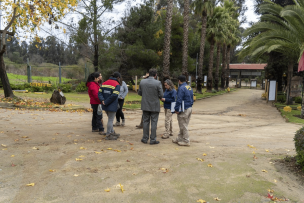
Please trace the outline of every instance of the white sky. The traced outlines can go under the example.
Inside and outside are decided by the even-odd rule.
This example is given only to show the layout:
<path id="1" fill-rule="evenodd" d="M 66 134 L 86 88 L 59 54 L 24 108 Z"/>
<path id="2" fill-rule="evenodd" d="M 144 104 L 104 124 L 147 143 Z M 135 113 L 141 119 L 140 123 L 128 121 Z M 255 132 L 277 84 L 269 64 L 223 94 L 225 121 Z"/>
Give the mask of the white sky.
<path id="1" fill-rule="evenodd" d="M 254 1 L 252 0 L 246 0 L 245 3 L 248 8 L 247 12 L 245 14 L 247 18 L 247 21 L 250 22 L 250 21 L 257 22 L 259 20 L 259 16 L 257 16 L 254 12 Z M 247 23 L 242 26 L 246 28 L 250 26 Z"/>

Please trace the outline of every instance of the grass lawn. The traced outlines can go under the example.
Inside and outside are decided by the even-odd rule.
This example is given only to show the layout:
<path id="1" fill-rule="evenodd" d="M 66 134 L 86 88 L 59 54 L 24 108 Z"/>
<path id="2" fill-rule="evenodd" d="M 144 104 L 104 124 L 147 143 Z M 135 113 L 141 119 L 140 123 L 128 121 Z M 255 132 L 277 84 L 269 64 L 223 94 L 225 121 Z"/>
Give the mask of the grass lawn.
<path id="1" fill-rule="evenodd" d="M 296 109 L 299 106 L 301 106 L 301 104 L 289 105 L 292 109 L 291 112 L 287 112 L 282 109 L 286 106 L 288 105 L 280 103 L 275 103 L 275 106 L 280 110 L 281 114 L 284 118 L 287 118 L 288 122 L 295 123 L 304 124 L 304 119 L 302 119 L 294 116 L 297 115 L 301 115 L 301 111 Z"/>
<path id="2" fill-rule="evenodd" d="M 20 75 L 9 73 L 7 73 L 9 80 L 11 84 L 22 84 L 27 83 L 27 76 L 25 75 Z M 57 77 L 50 77 L 36 76 L 32 76 L 32 81 L 35 82 L 43 82 L 48 83 L 50 80 L 52 84 L 56 84 L 59 83 L 59 78 Z M 73 79 L 68 79 L 63 77 L 61 78 L 62 82 L 67 82 Z"/>

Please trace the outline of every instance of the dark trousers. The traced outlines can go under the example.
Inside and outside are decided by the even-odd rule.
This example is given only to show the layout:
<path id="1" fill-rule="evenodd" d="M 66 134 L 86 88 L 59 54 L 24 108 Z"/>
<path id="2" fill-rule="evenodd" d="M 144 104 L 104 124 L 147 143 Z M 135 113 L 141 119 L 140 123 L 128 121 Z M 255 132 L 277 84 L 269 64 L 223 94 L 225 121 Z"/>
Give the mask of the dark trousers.
<path id="1" fill-rule="evenodd" d="M 159 112 L 157 112 L 143 111 L 143 138 L 141 138 L 145 141 L 147 141 L 149 140 L 150 122 L 151 120 L 151 127 L 150 142 L 156 140 L 156 133 L 157 125 L 159 114 Z"/>
<path id="2" fill-rule="evenodd" d="M 93 108 L 92 123 L 92 130 L 95 130 L 104 131 L 104 129 L 103 125 L 101 121 L 103 117 L 102 115 L 98 115 L 97 112 L 98 108 L 98 104 L 91 104 L 92 110 Z"/>
<path id="3" fill-rule="evenodd" d="M 118 103 L 120 108 L 117 110 L 116 114 L 116 118 L 117 122 L 120 122 L 120 118 L 123 119 L 125 119 L 124 114 L 122 110 L 123 110 L 124 99 L 118 99 Z"/>

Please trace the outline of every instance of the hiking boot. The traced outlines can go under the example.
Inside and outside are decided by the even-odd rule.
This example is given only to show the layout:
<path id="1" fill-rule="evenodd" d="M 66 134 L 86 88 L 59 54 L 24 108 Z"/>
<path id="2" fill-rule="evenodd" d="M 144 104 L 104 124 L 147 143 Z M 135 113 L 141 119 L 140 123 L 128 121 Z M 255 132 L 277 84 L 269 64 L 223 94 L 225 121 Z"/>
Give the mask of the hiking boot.
<path id="1" fill-rule="evenodd" d="M 110 134 L 106 136 L 105 140 L 117 140 L 118 137 L 117 137 L 112 134 Z"/>
<path id="2" fill-rule="evenodd" d="M 125 126 L 125 119 L 122 119 L 122 123 L 121 126 Z"/>
<path id="3" fill-rule="evenodd" d="M 136 128 L 140 129 L 143 128 L 143 125 L 136 125 Z"/>
<path id="4" fill-rule="evenodd" d="M 114 125 L 113 123 L 113 126 L 120 126 L 120 122 L 117 121 Z"/>
<path id="5" fill-rule="evenodd" d="M 99 134 L 101 135 L 105 135 L 107 134 L 103 131 L 100 131 Z"/>
<path id="6" fill-rule="evenodd" d="M 177 145 L 182 146 L 190 146 L 190 142 L 186 142 L 182 141 L 177 143 L 179 144 Z"/>

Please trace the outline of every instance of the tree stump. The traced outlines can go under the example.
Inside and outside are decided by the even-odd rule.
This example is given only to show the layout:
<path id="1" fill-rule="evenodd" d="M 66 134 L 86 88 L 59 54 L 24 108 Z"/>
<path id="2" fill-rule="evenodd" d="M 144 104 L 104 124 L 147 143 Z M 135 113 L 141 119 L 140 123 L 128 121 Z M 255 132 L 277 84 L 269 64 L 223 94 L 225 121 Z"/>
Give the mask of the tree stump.
<path id="1" fill-rule="evenodd" d="M 54 91 L 51 98 L 50 97 L 50 102 L 57 104 L 63 105 L 63 103 L 64 105 L 66 101 L 66 97 L 62 94 L 62 96 L 58 90 L 54 90 Z"/>

